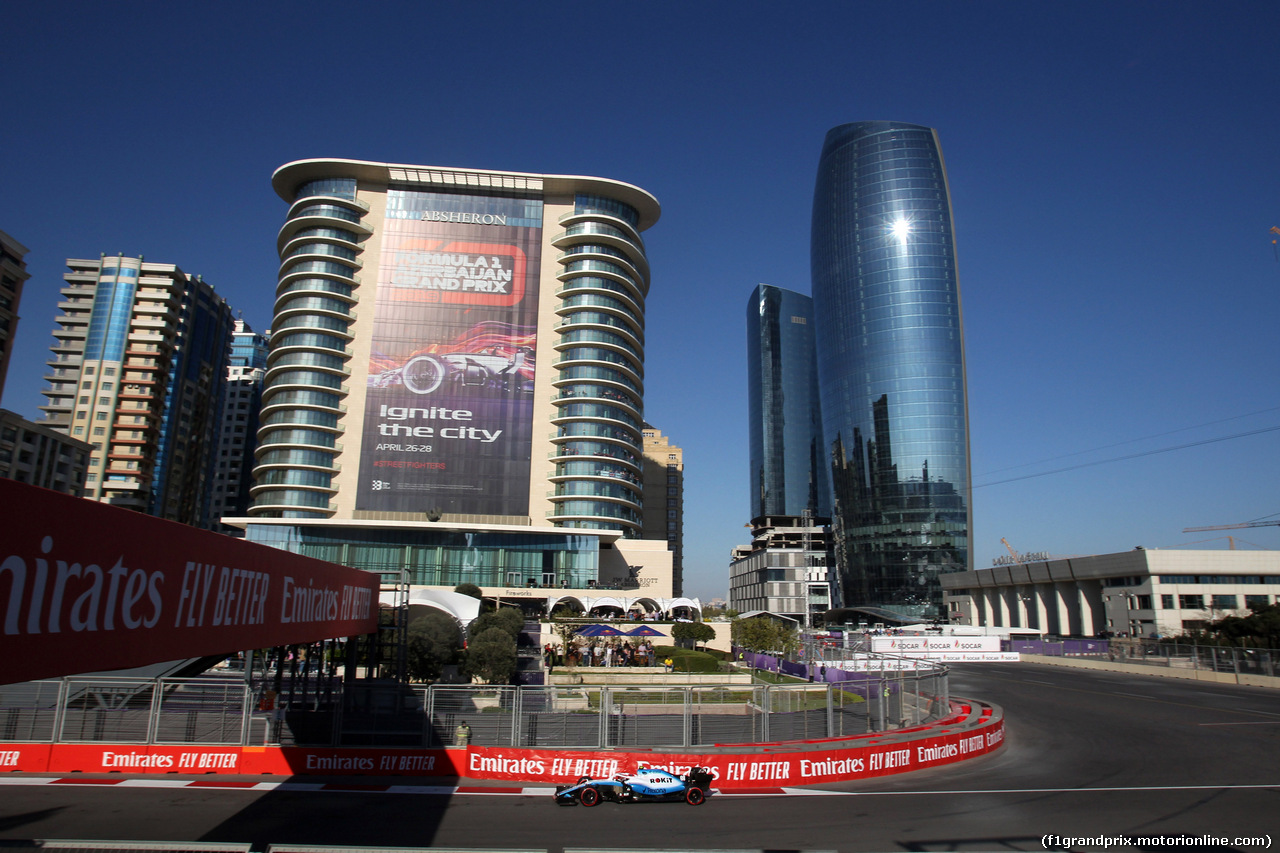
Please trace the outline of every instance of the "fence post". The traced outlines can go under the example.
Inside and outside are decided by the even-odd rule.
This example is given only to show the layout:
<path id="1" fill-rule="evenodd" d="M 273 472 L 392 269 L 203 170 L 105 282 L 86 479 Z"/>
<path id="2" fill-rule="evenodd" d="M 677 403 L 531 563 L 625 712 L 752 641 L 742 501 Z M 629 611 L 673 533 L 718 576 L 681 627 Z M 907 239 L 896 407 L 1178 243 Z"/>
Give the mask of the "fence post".
<path id="1" fill-rule="evenodd" d="M 765 684 L 763 691 L 762 742 L 770 742 L 770 725 L 773 708 L 772 689 L 772 685 Z"/>
<path id="2" fill-rule="evenodd" d="M 152 683 L 152 690 L 146 737 L 146 744 L 154 744 L 158 731 L 158 717 L 160 709 L 163 681 L 158 679 Z"/>
<path id="3" fill-rule="evenodd" d="M 242 694 L 242 719 L 240 745 L 248 747 L 251 731 L 252 716 L 254 707 L 253 700 L 253 692 L 251 683 L 243 683 L 240 687 Z M 252 652 L 250 652 L 248 663 L 252 662 Z"/>
<path id="4" fill-rule="evenodd" d="M 826 694 L 826 738 L 833 738 L 837 736 L 835 731 L 834 716 L 834 706 L 833 685 L 829 682 L 824 683 Z"/>
<path id="5" fill-rule="evenodd" d="M 52 736 L 52 742 L 57 743 L 62 741 L 63 728 L 66 716 L 65 707 L 68 700 L 68 683 L 65 678 L 59 682 L 57 698 L 55 706 L 55 716 Z"/>
<path id="6" fill-rule="evenodd" d="M 609 747 L 608 726 L 611 713 L 611 698 L 609 690 L 606 686 L 599 686 L 599 722 L 598 745 L 601 749 Z"/>
<path id="7" fill-rule="evenodd" d="M 682 741 L 683 747 L 687 749 L 693 746 L 692 720 L 693 714 L 693 688 L 690 686 L 685 686 L 681 688 L 683 695 L 683 732 Z"/>
<path id="8" fill-rule="evenodd" d="M 521 685 L 513 686 L 514 694 L 512 701 L 512 719 L 511 744 L 513 748 L 521 746 L 521 734 L 523 726 L 523 698 L 525 686 Z"/>

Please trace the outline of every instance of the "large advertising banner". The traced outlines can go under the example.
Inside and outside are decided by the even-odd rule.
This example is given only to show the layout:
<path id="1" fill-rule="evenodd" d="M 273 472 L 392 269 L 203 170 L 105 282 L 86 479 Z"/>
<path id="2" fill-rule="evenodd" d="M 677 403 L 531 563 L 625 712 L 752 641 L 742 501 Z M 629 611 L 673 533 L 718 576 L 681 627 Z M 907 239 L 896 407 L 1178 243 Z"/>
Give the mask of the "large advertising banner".
<path id="1" fill-rule="evenodd" d="M 377 291 L 356 509 L 378 511 L 518 515 L 528 514 L 542 212 L 541 200 L 394 189 L 389 190 Z"/>
<path id="2" fill-rule="evenodd" d="M 0 478 L 0 504 L 5 512 L 0 558 L 0 684 L 126 667 L 371 633 L 377 630 L 379 579 L 377 575 Z"/>
<path id="3" fill-rule="evenodd" d="M 776 790 L 786 786 L 839 783 L 921 770 L 980 757 L 1002 748 L 1005 736 L 1004 717 L 988 717 L 960 731 L 921 731 L 892 743 L 868 742 L 868 738 L 793 744 L 790 752 L 671 752 L 478 747 L 443 749 L 206 746 L 202 745 L 0 743 L 0 772 L 53 773 L 121 773 L 131 775 L 179 773 L 258 775 L 447 777 L 546 784 L 572 784 L 584 776 L 605 778 L 637 772 L 640 765 L 682 775 L 695 766 L 708 768 L 716 791 Z"/>

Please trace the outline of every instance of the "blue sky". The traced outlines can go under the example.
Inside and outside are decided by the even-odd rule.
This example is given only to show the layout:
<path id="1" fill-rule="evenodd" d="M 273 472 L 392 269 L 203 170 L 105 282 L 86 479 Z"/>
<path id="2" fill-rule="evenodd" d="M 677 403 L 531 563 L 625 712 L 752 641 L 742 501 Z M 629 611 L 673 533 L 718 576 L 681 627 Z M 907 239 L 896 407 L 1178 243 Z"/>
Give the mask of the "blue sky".
<path id="1" fill-rule="evenodd" d="M 726 594 L 728 549 L 748 540 L 745 303 L 758 282 L 809 292 L 809 218 L 816 162 L 825 131 L 844 122 L 889 118 L 937 127 L 951 180 L 968 359 L 976 567 L 1004 554 L 1001 536 L 1019 550 L 1081 555 L 1144 547 L 1226 547 L 1225 533 L 1181 534 L 1182 527 L 1280 517 L 1280 405 L 1276 393 L 1280 268 L 1267 229 L 1280 223 L 1280 5 L 1270 2 L 892 2 L 407 3 L 21 4 L 7 11 L 0 65 L 8 109 L 0 138 L 0 227 L 27 246 L 30 273 L 3 407 L 35 417 L 65 258 L 125 252 L 203 275 L 257 328 L 269 323 L 277 262 L 274 240 L 286 207 L 270 190 L 270 173 L 288 160 L 323 157 L 611 177 L 647 188 L 663 203 L 662 219 L 646 236 L 653 271 L 648 320 L 646 416 L 686 451 L 686 591 L 705 597 Z M 1280 527 L 1238 531 L 1254 548 L 1280 546 Z"/>

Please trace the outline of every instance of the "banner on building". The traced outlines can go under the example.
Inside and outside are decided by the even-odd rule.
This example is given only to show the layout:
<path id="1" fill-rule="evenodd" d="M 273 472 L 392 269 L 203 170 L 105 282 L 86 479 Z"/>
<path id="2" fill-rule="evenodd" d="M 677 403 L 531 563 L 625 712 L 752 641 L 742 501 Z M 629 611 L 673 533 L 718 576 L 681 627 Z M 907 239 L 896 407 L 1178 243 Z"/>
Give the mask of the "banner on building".
<path id="1" fill-rule="evenodd" d="M 520 515 L 528 514 L 542 214 L 541 200 L 390 189 L 388 195 L 375 305 L 356 509 L 375 511 Z"/>
<path id="2" fill-rule="evenodd" d="M 120 668 L 371 633 L 377 629 L 378 577 L 373 574 L 0 478 L 0 503 L 6 511 L 0 546 L 0 684 Z"/>

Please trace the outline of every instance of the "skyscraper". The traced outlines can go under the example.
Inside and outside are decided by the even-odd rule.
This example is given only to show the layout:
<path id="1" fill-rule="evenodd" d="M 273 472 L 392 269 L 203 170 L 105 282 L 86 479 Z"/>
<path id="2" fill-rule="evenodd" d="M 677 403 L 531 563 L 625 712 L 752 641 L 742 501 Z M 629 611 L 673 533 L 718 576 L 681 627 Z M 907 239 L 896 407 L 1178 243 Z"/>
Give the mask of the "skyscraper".
<path id="1" fill-rule="evenodd" d="M 222 409 L 217 465 L 213 485 L 213 518 L 243 515 L 248 507 L 262 390 L 265 371 L 267 348 L 266 336 L 255 331 L 241 319 L 237 319 L 234 327 Z M 214 527 L 222 532 L 240 532 L 219 523 Z"/>
<path id="2" fill-rule="evenodd" d="M 97 260 L 70 259 L 49 367 L 45 425 L 90 443 L 92 450 L 85 482 L 85 497 L 201 527 L 210 527 L 210 492 L 222 395 L 232 323 L 230 308 L 210 285 L 170 264 L 149 263 L 140 258 L 105 256 Z"/>
<path id="3" fill-rule="evenodd" d="M 840 125 L 827 133 L 820 160 L 814 196 L 811 254 L 819 383 L 827 448 L 832 467 L 834 548 L 846 606 L 880 607 L 910 618 L 943 616 L 939 573 L 969 569 L 971 520 L 968 426 L 962 322 L 949 191 L 937 133 L 928 127 L 896 122 L 876 121 Z"/>
<path id="4" fill-rule="evenodd" d="M 2 397 L 14 339 L 19 319 L 18 311 L 24 284 L 29 277 L 25 263 L 26 247 L 19 243 L 4 231 L 0 231 L 0 397 Z"/>
<path id="5" fill-rule="evenodd" d="M 822 440 L 822 424 L 815 362 L 813 300 L 808 296 L 762 283 L 753 292 L 747 304 L 747 358 L 750 448 L 751 519 L 777 516 L 829 518 L 830 512 L 828 461 Z"/>
<path id="6" fill-rule="evenodd" d="M 746 305 L 752 544 L 736 549 L 730 567 L 730 604 L 739 611 L 764 610 L 792 617 L 809 626 L 814 614 L 828 610 L 836 603 L 829 566 L 827 529 L 830 519 L 828 463 L 823 442 L 815 358 L 813 302 L 809 296 L 762 283 L 754 289 Z"/>
<path id="7" fill-rule="evenodd" d="M 670 443 L 670 438 L 646 423 L 643 430 L 644 452 L 644 539 L 665 539 L 672 554 L 673 570 L 673 596 L 683 595 L 683 519 L 684 477 L 683 449 Z"/>

